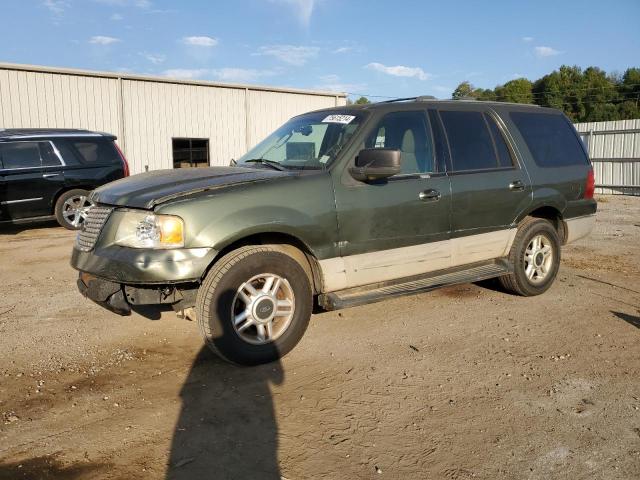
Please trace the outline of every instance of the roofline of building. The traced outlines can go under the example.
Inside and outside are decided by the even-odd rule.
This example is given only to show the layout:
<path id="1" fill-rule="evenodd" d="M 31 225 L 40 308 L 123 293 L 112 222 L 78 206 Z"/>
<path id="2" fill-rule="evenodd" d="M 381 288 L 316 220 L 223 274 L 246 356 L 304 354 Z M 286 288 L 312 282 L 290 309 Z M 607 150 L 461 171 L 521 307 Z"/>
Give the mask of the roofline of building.
<path id="1" fill-rule="evenodd" d="M 341 98 L 346 98 L 347 94 L 343 92 L 336 92 L 265 86 L 261 85 L 215 82 L 209 81 L 176 79 L 168 77 L 140 75 L 125 73 L 85 70 L 68 68 L 21 64 L 17 64 L 0 62 L 0 69 L 18 71 L 57 74 L 103 78 L 143 81 L 152 82 L 187 85 L 213 87 L 259 91 L 300 94 Z"/>

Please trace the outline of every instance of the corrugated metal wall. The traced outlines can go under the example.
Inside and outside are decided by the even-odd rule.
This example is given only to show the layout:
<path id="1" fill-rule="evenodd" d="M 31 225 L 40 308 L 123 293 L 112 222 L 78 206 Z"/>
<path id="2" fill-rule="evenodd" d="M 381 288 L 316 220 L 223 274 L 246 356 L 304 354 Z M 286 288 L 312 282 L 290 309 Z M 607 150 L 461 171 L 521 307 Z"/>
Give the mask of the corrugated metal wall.
<path id="1" fill-rule="evenodd" d="M 588 149 L 594 168 L 597 188 L 595 192 L 607 194 L 625 194 L 640 195 L 640 119 L 617 121 L 581 123 L 575 125 Z"/>
<path id="2" fill-rule="evenodd" d="M 146 169 L 173 168 L 172 138 L 209 138 L 211 165 L 228 165 L 231 158 L 237 158 L 292 116 L 312 110 L 346 104 L 346 98 L 343 94 L 263 87 L 248 85 L 229 85 L 206 82 L 175 81 L 170 79 L 8 64 L 0 64 L 0 128 L 78 128 L 108 132 L 119 136 L 118 141 L 129 161 L 132 173 L 139 173 Z"/>

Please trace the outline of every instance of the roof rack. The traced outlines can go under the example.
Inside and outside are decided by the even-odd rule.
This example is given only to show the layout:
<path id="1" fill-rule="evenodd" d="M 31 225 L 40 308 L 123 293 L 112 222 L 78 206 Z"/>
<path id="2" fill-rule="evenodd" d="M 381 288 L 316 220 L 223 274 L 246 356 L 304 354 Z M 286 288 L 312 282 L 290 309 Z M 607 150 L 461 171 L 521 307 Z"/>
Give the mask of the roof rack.
<path id="1" fill-rule="evenodd" d="M 437 100 L 435 96 L 429 95 L 421 95 L 423 96 L 409 97 L 393 99 L 377 102 L 378 103 L 386 104 L 387 103 L 392 103 L 408 101 L 420 101 Z"/>

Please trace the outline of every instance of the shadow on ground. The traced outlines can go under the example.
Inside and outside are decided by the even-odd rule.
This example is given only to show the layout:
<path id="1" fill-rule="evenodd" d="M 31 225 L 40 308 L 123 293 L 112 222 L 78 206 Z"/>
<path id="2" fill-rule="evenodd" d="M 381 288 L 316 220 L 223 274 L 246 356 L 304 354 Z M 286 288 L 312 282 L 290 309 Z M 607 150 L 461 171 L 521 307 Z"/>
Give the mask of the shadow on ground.
<path id="1" fill-rule="evenodd" d="M 39 229 L 62 229 L 58 223 L 54 220 L 37 220 L 39 221 L 34 221 L 19 223 L 0 223 L 0 234 L 8 234 L 6 235 L 17 234 L 25 231 Z"/>
<path id="2" fill-rule="evenodd" d="M 246 478 L 281 479 L 277 456 L 278 444 L 278 433 L 270 385 L 283 383 L 284 375 L 280 362 L 248 368 L 233 366 L 220 360 L 204 346 L 197 356 L 180 393 L 182 406 L 173 437 L 166 479 L 189 479 L 202 478 L 233 479 Z"/>
<path id="3" fill-rule="evenodd" d="M 640 316 L 637 316 L 624 313 L 623 312 L 611 311 L 612 314 L 628 323 L 633 326 L 640 329 Z"/>
<path id="4" fill-rule="evenodd" d="M 34 480 L 62 480 L 79 480 L 85 478 L 94 471 L 105 466 L 87 463 L 66 465 L 59 459 L 57 454 L 52 455 L 43 456 L 10 463 L 0 463 L 0 480 L 19 480 L 23 479 Z"/>

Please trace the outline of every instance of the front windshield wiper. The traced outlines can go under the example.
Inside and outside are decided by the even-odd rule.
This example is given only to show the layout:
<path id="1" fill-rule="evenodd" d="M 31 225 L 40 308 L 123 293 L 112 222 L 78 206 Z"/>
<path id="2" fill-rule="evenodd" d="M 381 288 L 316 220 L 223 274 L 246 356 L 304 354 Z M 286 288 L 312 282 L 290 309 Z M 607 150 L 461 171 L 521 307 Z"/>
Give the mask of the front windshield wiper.
<path id="1" fill-rule="evenodd" d="M 282 171 L 286 170 L 286 167 L 282 166 L 279 162 L 262 158 L 254 158 L 256 159 L 252 159 L 244 160 L 243 163 L 258 163 L 272 167 L 272 168 L 277 170 Z"/>

